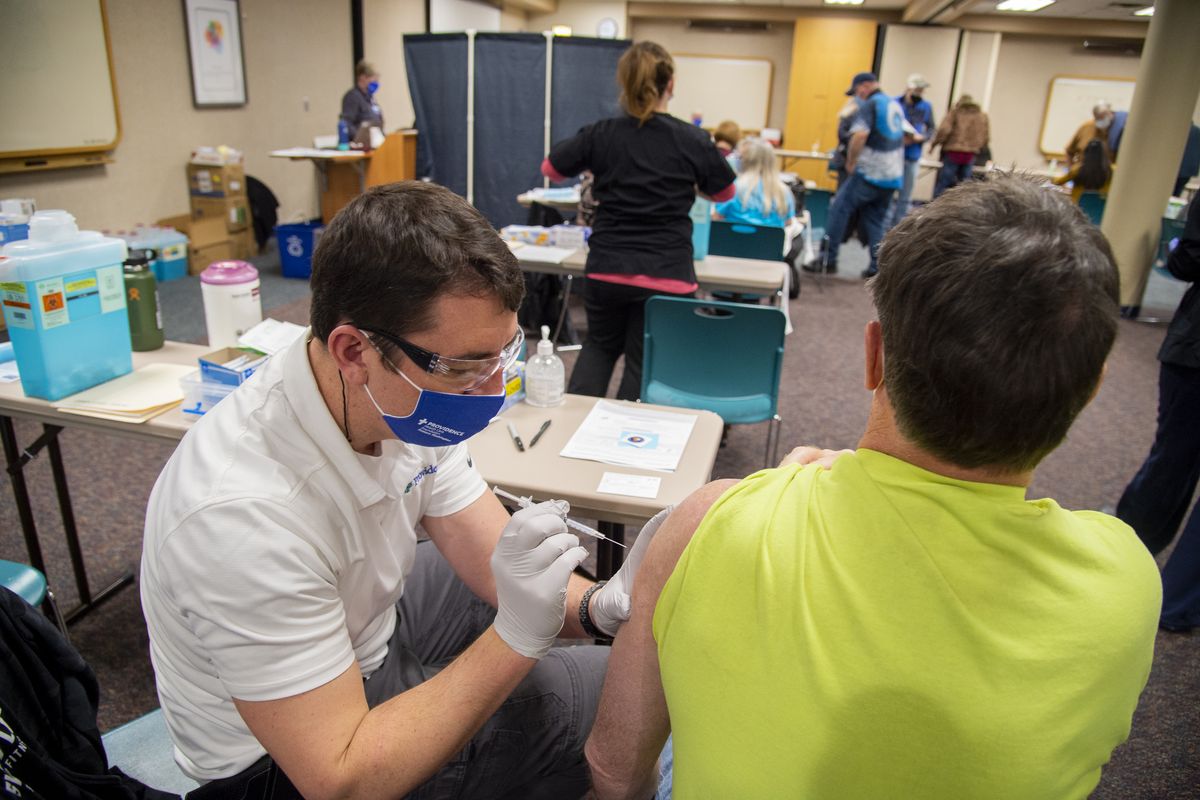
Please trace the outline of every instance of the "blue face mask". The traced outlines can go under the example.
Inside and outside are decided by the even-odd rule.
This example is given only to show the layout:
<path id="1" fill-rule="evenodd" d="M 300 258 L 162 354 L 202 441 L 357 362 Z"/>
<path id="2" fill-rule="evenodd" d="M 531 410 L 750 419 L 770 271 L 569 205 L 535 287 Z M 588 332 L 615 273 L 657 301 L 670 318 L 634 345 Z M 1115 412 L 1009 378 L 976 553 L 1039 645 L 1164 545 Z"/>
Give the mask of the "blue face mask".
<path id="1" fill-rule="evenodd" d="M 504 391 L 496 395 L 468 395 L 430 391 L 417 386 L 401 372 L 396 372 L 419 392 L 417 404 L 409 416 L 401 417 L 387 414 L 380 407 L 365 384 L 363 388 L 395 436 L 400 440 L 413 445 L 429 447 L 442 447 L 457 444 L 473 436 L 484 428 L 498 414 L 505 399 Z"/>
<path id="2" fill-rule="evenodd" d="M 367 90 L 369 94 L 374 94 L 379 89 L 380 85 L 379 81 L 370 81 L 367 86 Z"/>

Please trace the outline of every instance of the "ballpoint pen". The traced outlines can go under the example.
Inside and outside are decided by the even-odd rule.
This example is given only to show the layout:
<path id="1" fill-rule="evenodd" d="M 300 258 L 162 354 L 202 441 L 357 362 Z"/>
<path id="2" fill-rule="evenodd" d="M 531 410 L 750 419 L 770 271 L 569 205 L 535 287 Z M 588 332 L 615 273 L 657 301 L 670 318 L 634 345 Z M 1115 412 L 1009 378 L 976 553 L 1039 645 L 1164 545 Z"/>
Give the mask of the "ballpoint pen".
<path id="1" fill-rule="evenodd" d="M 551 420 L 549 419 L 543 422 L 529 444 L 529 448 L 532 448 L 551 424 Z"/>
<path id="2" fill-rule="evenodd" d="M 525 451 L 525 447 L 513 423 L 507 423 L 508 430 L 513 441 L 520 453 Z"/>
<path id="3" fill-rule="evenodd" d="M 602 533 L 590 527 L 564 516 L 564 521 L 568 528 L 595 538 L 606 541 L 627 549 L 627 545 L 616 541 Z M 522 497 L 502 489 L 498 486 L 493 486 L 492 491 L 499 497 L 510 500 L 522 508 L 526 508 L 535 504 L 531 497 Z"/>

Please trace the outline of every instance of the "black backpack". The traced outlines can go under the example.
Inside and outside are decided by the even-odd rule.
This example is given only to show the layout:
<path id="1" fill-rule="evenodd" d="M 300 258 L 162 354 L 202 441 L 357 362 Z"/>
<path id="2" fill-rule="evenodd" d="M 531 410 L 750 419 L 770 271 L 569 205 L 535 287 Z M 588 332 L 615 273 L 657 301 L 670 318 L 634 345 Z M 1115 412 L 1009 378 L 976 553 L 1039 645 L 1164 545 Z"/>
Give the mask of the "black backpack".
<path id="1" fill-rule="evenodd" d="M 109 766 L 97 723 L 98 683 L 91 668 L 45 616 L 7 589 L 0 588 L 0 780 L 0 798 L 22 798 L 28 800 L 178 800 L 178 796 L 153 789 Z"/>

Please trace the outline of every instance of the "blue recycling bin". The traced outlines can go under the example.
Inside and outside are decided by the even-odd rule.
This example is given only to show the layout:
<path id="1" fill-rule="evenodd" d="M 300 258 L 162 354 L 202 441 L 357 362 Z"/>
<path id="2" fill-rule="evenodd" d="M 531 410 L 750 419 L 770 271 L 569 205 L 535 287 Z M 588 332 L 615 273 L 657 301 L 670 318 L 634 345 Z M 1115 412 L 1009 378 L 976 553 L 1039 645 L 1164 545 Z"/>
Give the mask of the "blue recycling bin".
<path id="1" fill-rule="evenodd" d="M 306 222 L 282 224 L 276 226 L 275 231 L 280 257 L 283 277 L 310 278 L 312 257 L 324 227 L 321 219 L 313 219 Z"/>

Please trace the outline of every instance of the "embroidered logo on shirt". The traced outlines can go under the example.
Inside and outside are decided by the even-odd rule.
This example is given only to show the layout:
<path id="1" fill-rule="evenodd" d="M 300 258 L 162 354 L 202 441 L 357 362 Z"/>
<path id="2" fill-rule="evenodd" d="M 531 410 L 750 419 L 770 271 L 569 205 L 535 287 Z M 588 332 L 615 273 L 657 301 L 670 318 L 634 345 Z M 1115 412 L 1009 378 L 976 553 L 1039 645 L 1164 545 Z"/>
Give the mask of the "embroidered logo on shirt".
<path id="1" fill-rule="evenodd" d="M 406 495 L 415 487 L 421 483 L 425 476 L 436 474 L 438 469 L 437 465 L 427 465 L 420 470 L 408 483 L 403 491 Z"/>

